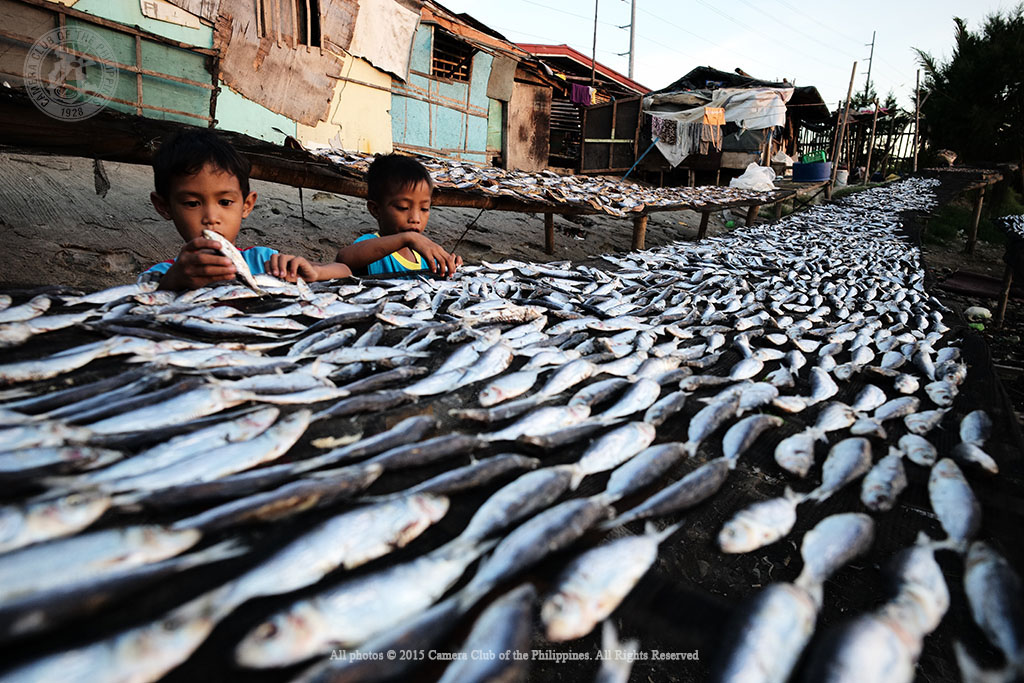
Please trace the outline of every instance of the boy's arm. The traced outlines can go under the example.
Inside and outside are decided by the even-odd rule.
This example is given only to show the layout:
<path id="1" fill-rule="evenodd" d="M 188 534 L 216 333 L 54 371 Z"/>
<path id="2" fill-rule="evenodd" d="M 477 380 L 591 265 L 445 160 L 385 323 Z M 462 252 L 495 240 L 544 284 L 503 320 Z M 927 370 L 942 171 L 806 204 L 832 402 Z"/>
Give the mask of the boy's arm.
<path id="1" fill-rule="evenodd" d="M 404 247 L 409 247 L 424 257 L 428 267 L 432 272 L 445 276 L 452 275 L 462 262 L 460 257 L 450 254 L 434 242 L 420 233 L 412 232 L 406 232 L 359 241 L 338 251 L 336 260 L 345 264 L 355 271 L 364 271 L 368 265 Z"/>
<path id="2" fill-rule="evenodd" d="M 348 266 L 339 262 L 323 263 L 311 262 L 302 257 L 287 254 L 275 253 L 266 263 L 266 273 L 281 278 L 289 282 L 295 282 L 297 276 L 301 276 L 305 282 L 309 282 L 350 277 L 353 273 Z"/>
<path id="3" fill-rule="evenodd" d="M 365 272 L 369 264 L 384 258 L 392 253 L 409 245 L 407 236 L 413 233 L 399 233 L 392 235 L 387 235 L 370 239 L 361 240 L 339 250 L 336 258 L 336 262 L 342 263 L 349 267 L 353 272 Z"/>

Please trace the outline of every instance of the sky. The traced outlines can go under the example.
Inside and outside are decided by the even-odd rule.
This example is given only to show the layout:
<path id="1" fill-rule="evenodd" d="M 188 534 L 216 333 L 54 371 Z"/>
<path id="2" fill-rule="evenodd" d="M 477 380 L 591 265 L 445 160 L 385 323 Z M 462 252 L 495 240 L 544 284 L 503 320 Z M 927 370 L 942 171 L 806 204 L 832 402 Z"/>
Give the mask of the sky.
<path id="1" fill-rule="evenodd" d="M 875 91 L 882 100 L 891 90 L 900 106 L 913 111 L 915 78 L 919 64 L 913 48 L 919 48 L 942 60 L 950 58 L 954 44 L 953 16 L 964 18 L 971 31 L 979 30 L 986 16 L 1016 7 L 1016 0 L 864 0 L 847 2 L 796 0 L 636 0 L 636 29 L 633 79 L 653 91 L 664 87 L 697 66 L 711 66 L 727 72 L 739 67 L 756 78 L 815 86 L 831 109 L 847 96 L 853 64 L 857 62 L 854 91 L 865 91 L 873 30 L 875 42 L 870 78 Z M 515 43 L 567 44 L 588 56 L 592 53 L 595 0 L 439 0 L 444 7 L 456 13 L 467 13 Z M 598 0 L 597 61 L 628 76 L 628 49 L 631 0 Z"/>

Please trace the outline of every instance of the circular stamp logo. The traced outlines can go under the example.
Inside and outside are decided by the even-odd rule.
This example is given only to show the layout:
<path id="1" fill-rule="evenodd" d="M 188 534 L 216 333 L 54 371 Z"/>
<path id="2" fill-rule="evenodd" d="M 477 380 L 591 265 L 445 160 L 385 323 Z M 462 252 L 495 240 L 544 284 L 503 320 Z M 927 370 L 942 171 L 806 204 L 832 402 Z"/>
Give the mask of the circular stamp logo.
<path id="1" fill-rule="evenodd" d="M 91 117 L 103 109 L 114 97 L 118 76 L 118 69 L 110 64 L 115 61 L 114 53 L 109 44 L 94 31 L 81 27 L 72 26 L 54 29 L 41 36 L 30 48 L 24 64 L 25 85 L 30 98 L 39 110 L 54 118 L 68 120 L 81 120 Z"/>

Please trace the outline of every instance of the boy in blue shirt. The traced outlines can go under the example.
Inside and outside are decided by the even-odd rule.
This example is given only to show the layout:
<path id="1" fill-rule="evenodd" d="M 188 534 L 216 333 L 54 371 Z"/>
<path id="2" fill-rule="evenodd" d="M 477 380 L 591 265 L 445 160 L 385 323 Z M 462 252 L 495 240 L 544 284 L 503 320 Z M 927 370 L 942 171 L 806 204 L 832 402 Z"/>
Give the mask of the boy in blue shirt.
<path id="1" fill-rule="evenodd" d="M 336 260 L 348 266 L 353 272 L 370 274 L 403 273 L 429 269 L 434 273 L 446 277 L 452 275 L 462 263 L 461 257 L 449 253 L 423 234 L 429 218 L 433 181 L 427 169 L 418 161 L 410 157 L 397 154 L 377 156 L 369 167 L 367 178 L 368 191 L 367 208 L 378 223 L 378 232 L 361 236 L 351 245 L 340 250 Z"/>
<path id="2" fill-rule="evenodd" d="M 228 258 L 218 250 L 218 243 L 202 236 L 203 230 L 212 230 L 234 244 L 241 227 L 241 222 L 253 209 L 258 195 L 249 189 L 249 162 L 232 147 L 209 129 L 190 129 L 176 135 L 162 144 L 153 159 L 155 191 L 151 195 L 152 204 L 161 217 L 172 221 L 185 243 L 176 259 L 156 264 L 140 276 L 140 281 L 159 278 L 159 289 L 182 290 L 199 288 L 214 282 L 232 279 L 236 271 Z M 351 276 L 351 270 L 343 263 L 314 263 L 298 256 L 283 254 L 266 247 L 253 247 L 240 251 L 253 274 L 267 273 L 292 282 L 300 275 L 306 282 Z"/>

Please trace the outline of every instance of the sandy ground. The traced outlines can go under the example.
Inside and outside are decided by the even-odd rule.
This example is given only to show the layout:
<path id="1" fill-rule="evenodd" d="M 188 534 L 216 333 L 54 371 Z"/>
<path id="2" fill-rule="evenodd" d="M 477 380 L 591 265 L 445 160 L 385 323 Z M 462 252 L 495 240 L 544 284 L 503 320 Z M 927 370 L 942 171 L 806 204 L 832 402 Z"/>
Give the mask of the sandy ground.
<path id="1" fill-rule="evenodd" d="M 35 156 L 0 153 L 0 231 L 5 245 L 0 256 L 0 288 L 64 285 L 90 290 L 129 282 L 152 264 L 176 256 L 181 243 L 171 224 L 156 214 L 149 201 L 153 174 L 148 166 L 113 163 L 104 164 L 111 186 L 105 197 L 96 195 L 93 162 L 83 158 Z M 581 260 L 604 253 L 627 251 L 631 248 L 632 221 L 608 216 L 556 217 L 556 250 L 552 256 L 544 252 L 543 215 L 441 207 L 433 210 L 427 234 L 448 250 L 454 247 L 466 262 L 496 261 L 511 257 L 530 261 Z M 366 210 L 364 200 L 328 193 L 299 189 L 255 180 L 252 188 L 260 195 L 254 212 L 245 220 L 237 243 L 241 247 L 262 245 L 320 260 L 332 260 L 337 249 L 376 227 Z M 654 213 L 648 224 L 646 246 L 660 246 L 676 240 L 694 239 L 700 215 L 692 211 Z M 724 230 L 723 215 L 713 213 L 708 234 Z"/>

